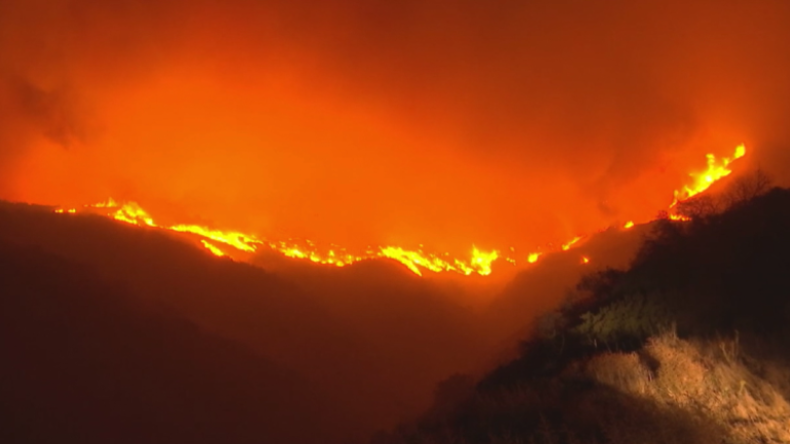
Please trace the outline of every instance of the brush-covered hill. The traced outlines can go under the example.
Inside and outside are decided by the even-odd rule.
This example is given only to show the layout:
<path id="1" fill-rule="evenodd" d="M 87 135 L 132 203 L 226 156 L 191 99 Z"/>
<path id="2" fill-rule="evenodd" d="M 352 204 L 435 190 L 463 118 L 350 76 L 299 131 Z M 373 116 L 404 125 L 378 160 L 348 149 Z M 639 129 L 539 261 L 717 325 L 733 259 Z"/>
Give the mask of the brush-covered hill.
<path id="1" fill-rule="evenodd" d="M 790 190 L 777 188 L 767 191 L 742 181 L 739 188 L 716 203 L 707 197 L 686 202 L 680 210 L 693 218 L 686 223 L 660 219 L 629 267 L 623 270 L 608 269 L 584 277 L 563 305 L 538 320 L 529 339 L 522 342 L 520 356 L 479 379 L 457 374 L 436 387 L 434 406 L 420 419 L 373 438 L 373 444 L 463 443 L 613 443 L 790 443 L 790 259 Z"/>

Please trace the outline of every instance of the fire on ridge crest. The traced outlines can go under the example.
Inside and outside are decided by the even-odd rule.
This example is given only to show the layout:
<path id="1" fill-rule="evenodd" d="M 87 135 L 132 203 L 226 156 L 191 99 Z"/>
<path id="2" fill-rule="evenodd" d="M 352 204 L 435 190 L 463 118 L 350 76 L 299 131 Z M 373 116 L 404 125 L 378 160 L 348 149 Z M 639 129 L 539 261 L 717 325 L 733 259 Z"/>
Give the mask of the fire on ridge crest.
<path id="1" fill-rule="evenodd" d="M 201 244 L 215 256 L 226 256 L 226 252 L 219 245 L 248 253 L 255 253 L 261 245 L 265 245 L 287 257 L 308 260 L 315 263 L 342 267 L 365 259 L 389 258 L 400 262 L 417 275 L 422 276 L 422 270 L 437 272 L 454 272 L 466 275 L 475 273 L 485 276 L 491 274 L 493 262 L 502 257 L 514 266 L 518 262 L 510 256 L 500 256 L 500 251 L 483 251 L 473 246 L 469 260 L 450 258 L 448 253 L 444 253 L 444 258 L 437 254 L 425 252 L 421 249 L 410 250 L 394 246 L 385 246 L 367 250 L 364 255 L 355 255 L 338 246 L 322 254 L 311 241 L 265 241 L 251 234 L 214 229 L 199 225 L 180 224 L 169 226 L 159 226 L 149 214 L 135 202 L 118 203 L 111 198 L 106 202 L 85 206 L 84 209 L 97 209 L 109 211 L 106 215 L 116 220 L 134 225 L 158 228 L 183 233 L 190 233 L 201 237 Z M 675 192 L 670 211 L 681 201 L 705 191 L 718 180 L 731 174 L 730 164 L 745 155 L 745 145 L 739 145 L 732 157 L 726 157 L 717 162 L 714 154 L 707 154 L 707 170 L 689 175 L 695 180 L 693 184 Z M 577 236 L 560 246 L 562 251 L 568 250 L 588 236 Z M 527 263 L 535 263 L 546 251 L 528 253 L 525 258 Z M 80 212 L 75 208 L 58 208 L 54 212 L 73 214 Z M 669 220 L 686 221 L 688 217 L 670 212 Z M 634 228 L 634 221 L 629 220 L 621 229 Z M 582 263 L 587 264 L 591 260 L 586 256 L 582 256 Z"/>
<path id="2" fill-rule="evenodd" d="M 746 152 L 744 144 L 737 146 L 732 157 L 724 157 L 718 163 L 714 154 L 707 154 L 707 169 L 702 172 L 688 174 L 694 179 L 694 183 L 690 186 L 686 186 L 681 190 L 675 190 L 674 200 L 671 206 L 672 208 L 680 201 L 687 199 L 707 190 L 711 185 L 720 179 L 729 175 L 733 171 L 728 167 L 732 162 L 744 156 Z"/>

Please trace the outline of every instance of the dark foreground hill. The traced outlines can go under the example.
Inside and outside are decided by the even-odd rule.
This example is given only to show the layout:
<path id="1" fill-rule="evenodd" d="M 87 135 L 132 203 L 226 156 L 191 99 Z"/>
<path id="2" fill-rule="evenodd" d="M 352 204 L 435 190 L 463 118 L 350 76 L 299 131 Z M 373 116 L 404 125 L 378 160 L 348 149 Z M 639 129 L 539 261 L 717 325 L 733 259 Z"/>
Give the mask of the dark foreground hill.
<path id="1" fill-rule="evenodd" d="M 91 386 L 85 389 L 88 408 L 69 410 L 70 402 L 79 398 L 87 381 L 103 381 L 101 387 L 114 386 L 112 398 L 133 410 L 110 418 L 96 440 L 103 441 L 126 430 L 128 418 L 139 417 L 168 442 L 196 442 L 184 430 L 209 441 L 231 429 L 219 442 L 235 442 L 245 439 L 297 443 L 311 440 L 325 444 L 360 442 L 377 429 L 391 427 L 404 418 L 413 418 L 430 406 L 434 385 L 456 372 L 475 371 L 501 360 L 537 312 L 555 307 L 582 274 L 607 263 L 621 263 L 631 256 L 641 234 L 636 230 L 608 230 L 575 249 L 548 256 L 519 274 L 487 307 L 476 313 L 458 303 L 455 291 L 463 288 L 414 276 L 398 264 L 379 260 L 362 262 L 338 270 L 288 262 L 286 269 L 268 269 L 215 257 L 166 231 L 125 225 L 97 215 L 54 214 L 50 208 L 0 202 L 0 237 L 10 278 L 0 282 L 0 295 L 8 305 L 4 317 L 20 320 L 1 333 L 4 345 L 21 353 L 36 344 L 54 344 L 46 350 L 57 365 L 39 366 L 38 355 L 18 354 L 8 386 L 27 387 L 8 396 L 17 405 L 6 418 L 13 424 L 33 424 L 28 428 L 7 427 L 15 436 L 51 424 L 91 424 L 106 392 Z M 470 378 L 457 375 L 439 386 L 440 411 L 446 411 L 471 388 Z M 270 373 L 235 375 L 245 367 L 231 365 L 225 374 L 216 369 L 217 362 L 235 362 L 222 353 L 242 354 L 274 371 Z M 86 367 L 92 374 L 75 385 L 56 370 Z M 181 339 L 180 327 L 158 327 L 160 334 L 144 329 L 163 324 L 180 325 L 204 339 Z M 188 377 L 195 385 L 180 390 L 172 381 L 187 370 L 202 376 Z M 277 388 L 261 405 L 243 396 Z M 80 333 L 61 336 L 51 326 L 64 324 Z M 37 379 L 24 379 L 35 374 L 50 391 L 35 391 Z M 133 442 L 157 442 L 154 438 L 131 434 Z M 62 315 L 53 323 L 41 317 L 54 310 Z M 63 427 L 61 439 L 82 439 Z M 213 342 L 211 348 L 196 350 L 194 343 Z M 98 322 L 107 309 L 113 322 Z M 593 264 L 580 263 L 581 255 L 593 257 Z M 256 417 L 271 411 L 270 422 Z M 117 372 L 140 367 L 147 372 Z M 128 349 L 138 354 L 108 353 Z M 11 272 L 27 264 L 28 272 Z M 35 441 L 23 435 L 17 442 Z M 63 375 L 82 375 L 77 369 Z M 9 329 L 29 326 L 25 332 Z M 31 298 L 27 287 L 37 289 Z"/>
<path id="2" fill-rule="evenodd" d="M 95 277 L 96 271 L 34 248 L 0 242 L 0 355 L 0 443 L 251 443 L 256 442 L 321 443 L 321 426 L 330 420 L 322 415 L 329 411 L 317 391 L 304 379 L 235 344 L 208 333 L 161 306 L 146 304 L 121 286 Z"/>
<path id="3" fill-rule="evenodd" d="M 320 439 L 321 444 L 338 443 L 337 437 L 365 439 L 375 429 L 394 425 L 405 415 L 416 415 L 430 404 L 432 386 L 472 361 L 481 353 L 473 316 L 448 297 L 396 264 L 378 261 L 339 269 L 279 274 L 251 265 L 216 257 L 162 230 L 142 228 L 119 223 L 101 216 L 56 214 L 48 208 L 17 204 L 0 203 L 0 243 L 17 245 L 15 252 L 6 251 L 4 260 L 15 267 L 16 256 L 34 251 L 60 258 L 64 267 L 81 267 L 85 283 L 110 288 L 102 297 L 76 301 L 72 291 L 60 295 L 65 302 L 82 308 L 81 316 L 94 316 L 99 308 L 90 304 L 118 299 L 134 302 L 140 316 L 154 316 L 145 310 L 164 310 L 225 341 L 226 346 L 239 348 L 302 375 L 315 399 L 331 406 L 331 431 L 324 430 L 321 421 L 314 423 L 307 417 L 299 426 Z M 37 285 L 66 279 L 71 275 L 53 263 L 48 269 L 19 275 L 16 284 Z M 134 334 L 118 337 L 101 333 L 102 325 L 94 325 L 93 337 L 103 338 L 105 348 Z M 4 315 L 24 319 L 35 315 L 33 306 L 22 306 L 18 315 L 11 306 Z M 26 338 L 10 333 L 2 335 L 5 342 L 24 346 Z M 84 350 L 85 355 L 71 355 L 74 361 L 95 359 L 89 353 L 97 348 Z M 0 297 L 7 298 L 13 295 L 0 280 Z M 60 287 L 53 285 L 39 291 L 41 299 Z M 153 366 L 160 358 L 149 356 Z M 274 421 L 278 426 L 288 421 Z M 45 302 L 39 308 L 48 309 Z"/>
<path id="4" fill-rule="evenodd" d="M 562 307 L 545 315 L 535 324 L 532 336 L 522 344 L 520 357 L 492 371 L 479 381 L 459 374 L 437 386 L 435 406 L 418 421 L 402 425 L 393 432 L 381 433 L 372 441 L 376 444 L 463 443 L 570 443 L 690 443 L 790 443 L 790 259 L 790 190 L 776 188 L 761 195 L 755 192 L 743 193 L 714 205 L 704 200 L 688 202 L 684 210 L 694 218 L 689 222 L 659 221 L 628 270 L 605 270 L 585 277 Z"/>
<path id="5" fill-rule="evenodd" d="M 302 392 L 312 393 L 299 429 L 325 444 L 365 441 L 372 432 L 417 415 L 430 406 L 434 385 L 456 372 L 488 368 L 492 356 L 510 349 L 537 311 L 554 306 L 569 286 L 588 266 L 579 264 L 579 254 L 590 254 L 596 258 L 630 256 L 638 237 L 637 231 L 604 233 L 599 246 L 591 241 L 584 251 L 561 252 L 555 260 L 543 260 L 521 273 L 496 299 L 489 309 L 476 313 L 460 302 L 465 283 L 419 278 L 397 263 L 382 260 L 366 261 L 339 269 L 285 261 L 285 267 L 254 266 L 212 256 L 186 239 L 161 230 L 132 226 L 91 214 L 54 214 L 51 208 L 0 202 L 0 241 L 5 247 L 6 272 L 18 266 L 17 257 L 59 258 L 39 271 L 14 275 L 16 288 L 11 292 L 10 281 L 0 283 L 0 297 L 30 302 L 18 293 L 24 285 L 50 285 L 38 289 L 39 306 L 9 306 L 4 316 L 23 320 L 37 316 L 35 309 L 49 310 L 49 303 L 76 304 L 74 319 L 98 316 L 103 306 L 117 300 L 116 315 L 130 307 L 142 326 L 149 317 L 179 322 L 217 340 L 215 354 L 223 347 L 242 351 L 276 367 L 289 369 L 303 378 Z M 92 324 L 91 338 L 104 341 L 101 346 L 85 348 L 79 353 L 60 356 L 65 366 L 103 359 L 104 349 L 127 349 L 135 334 L 114 335 L 101 332 L 108 324 Z M 147 356 L 149 376 L 163 378 L 180 364 L 200 372 L 205 366 L 170 352 L 172 365 L 159 369 L 160 355 Z M 78 283 L 93 292 L 106 291 L 101 297 L 76 300 L 74 291 L 61 292 L 56 284 L 75 272 L 80 276 Z M 171 404 L 188 405 L 186 393 L 201 402 L 213 399 L 200 391 L 173 392 Z M 118 380 L 119 389 L 155 393 L 146 381 Z M 6 345 L 25 348 L 28 337 L 10 331 L 2 334 Z M 55 417 L 68 406 L 65 400 L 46 410 L 30 410 L 30 419 L 37 412 Z M 91 366 L 97 378 L 114 378 L 114 367 Z M 57 334 L 31 321 L 30 328 L 52 337 Z M 284 403 L 282 410 L 299 409 L 297 389 L 293 405 Z M 16 365 L 36 367 L 24 354 Z M 42 377 L 53 377 L 51 367 L 41 367 Z M 19 392 L 19 399 L 39 396 L 36 392 Z M 315 405 L 331 405 L 312 417 Z M 139 342 L 135 349 L 143 350 L 151 344 Z M 263 384 L 251 377 L 245 384 Z M 159 416 L 163 424 L 168 421 L 165 413 Z M 275 425 L 291 424 L 284 419 Z M 267 426 L 259 431 L 266 437 Z"/>

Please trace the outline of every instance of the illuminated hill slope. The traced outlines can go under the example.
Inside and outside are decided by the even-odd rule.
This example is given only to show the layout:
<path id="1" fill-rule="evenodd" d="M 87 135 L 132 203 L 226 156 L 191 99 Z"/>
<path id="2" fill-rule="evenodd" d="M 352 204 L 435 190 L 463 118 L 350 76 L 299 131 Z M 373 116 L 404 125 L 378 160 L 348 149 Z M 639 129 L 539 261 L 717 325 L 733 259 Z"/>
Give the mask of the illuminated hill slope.
<path id="1" fill-rule="evenodd" d="M 726 212 L 700 214 L 687 224 L 663 220 L 627 270 L 606 270 L 583 279 L 568 303 L 537 321 L 530 337 L 523 342 L 520 356 L 478 380 L 460 375 L 439 384 L 434 405 L 421 419 L 375 437 L 375 444 L 446 442 L 468 442 L 500 444 L 517 442 L 554 443 L 717 443 L 788 442 L 790 438 L 790 363 L 790 285 L 787 261 L 781 260 L 790 245 L 790 190 L 776 188 L 761 196 L 732 200 Z"/>

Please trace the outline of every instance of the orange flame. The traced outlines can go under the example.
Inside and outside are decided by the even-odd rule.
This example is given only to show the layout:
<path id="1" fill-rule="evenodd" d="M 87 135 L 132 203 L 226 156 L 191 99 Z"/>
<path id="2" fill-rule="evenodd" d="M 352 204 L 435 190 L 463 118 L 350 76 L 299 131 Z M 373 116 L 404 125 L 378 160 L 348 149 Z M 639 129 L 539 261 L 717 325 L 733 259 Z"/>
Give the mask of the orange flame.
<path id="1" fill-rule="evenodd" d="M 718 163 L 714 154 L 707 154 L 707 169 L 700 173 L 691 173 L 690 176 L 694 179 L 694 183 L 690 186 L 686 186 L 681 190 L 676 190 L 674 194 L 674 200 L 671 207 L 674 207 L 679 201 L 687 199 L 708 189 L 714 183 L 720 179 L 727 176 L 733 172 L 728 167 L 730 163 L 744 156 L 746 152 L 745 146 L 741 143 L 736 149 L 731 158 L 724 158 Z"/>
<path id="2" fill-rule="evenodd" d="M 152 217 L 135 202 L 119 203 L 110 198 L 107 202 L 88 205 L 84 208 L 110 211 L 106 215 L 120 221 L 135 225 L 159 228 L 177 232 L 194 234 L 203 238 L 200 243 L 213 254 L 219 256 L 226 256 L 225 252 L 209 241 L 224 244 L 243 252 L 252 253 L 256 252 L 260 246 L 264 245 L 288 257 L 309 260 L 315 263 L 342 267 L 364 259 L 379 258 L 389 258 L 399 261 L 416 274 L 422 276 L 423 270 L 438 272 L 455 272 L 467 275 L 475 273 L 485 276 L 491 274 L 493 263 L 500 257 L 498 251 L 484 252 L 473 246 L 470 259 L 466 261 L 449 257 L 449 253 L 444 253 L 443 258 L 436 254 L 426 253 L 421 250 L 409 250 L 394 246 L 368 248 L 364 255 L 355 255 L 338 246 L 322 254 L 311 241 L 264 241 L 253 235 L 232 231 L 222 231 L 198 225 L 181 224 L 170 226 L 158 226 Z M 731 162 L 744 156 L 746 151 L 744 145 L 739 145 L 731 158 L 723 158 L 719 163 L 713 154 L 707 154 L 708 169 L 704 172 L 690 174 L 694 179 L 694 184 L 686 187 L 681 191 L 675 191 L 675 199 L 670 208 L 674 207 L 679 201 L 703 192 L 716 181 L 728 175 L 732 172 L 728 167 Z M 561 251 L 566 251 L 585 237 L 578 236 L 561 245 Z M 527 255 L 527 263 L 536 263 L 543 253 L 534 252 Z M 669 213 L 668 218 L 674 221 L 688 221 L 689 217 Z M 74 214 L 79 211 L 74 208 L 68 209 L 58 208 L 54 212 Z M 624 223 L 623 228 L 628 229 L 636 226 L 632 220 Z M 582 263 L 586 264 L 590 261 L 588 257 L 582 255 Z M 517 260 L 505 256 L 507 261 L 515 265 Z"/>
<path id="3" fill-rule="evenodd" d="M 573 245 L 582 239 L 582 236 L 578 236 L 561 246 L 562 250 L 565 251 L 569 250 Z"/>
<path id="4" fill-rule="evenodd" d="M 342 267 L 367 258 L 385 257 L 394 259 L 404 264 L 414 273 L 421 276 L 423 268 L 435 272 L 451 271 L 468 275 L 475 273 L 482 275 L 490 275 L 492 264 L 499 256 L 497 251 L 485 252 L 473 247 L 469 262 L 458 259 L 446 260 L 434 254 L 425 253 L 421 250 L 414 251 L 392 246 L 382 247 L 378 251 L 368 250 L 365 257 L 351 254 L 342 249 L 331 249 L 325 254 L 319 253 L 312 242 L 308 240 L 302 245 L 296 242 L 264 242 L 253 235 L 232 231 L 222 231 L 198 225 L 181 224 L 170 226 L 159 226 L 152 217 L 135 202 L 130 202 L 121 204 L 111 199 L 106 202 L 86 206 L 87 208 L 111 210 L 107 215 L 113 219 L 134 225 L 159 228 L 177 232 L 194 234 L 200 236 L 202 245 L 212 253 L 218 256 L 225 256 L 225 253 L 207 240 L 224 244 L 244 252 L 255 253 L 260 245 L 266 245 L 288 257 L 309 260 L 316 263 Z M 55 209 L 57 213 L 76 213 L 77 209 Z"/>
<path id="5" fill-rule="evenodd" d="M 439 271 L 447 269 L 455 270 L 452 265 L 435 256 L 425 256 L 418 252 L 405 250 L 399 247 L 383 247 L 381 251 L 382 256 L 396 260 L 404 264 L 412 271 L 416 274 L 422 276 L 419 266 L 433 271 Z"/>
<path id="6" fill-rule="evenodd" d="M 225 254 L 218 248 L 207 241 L 205 240 L 201 240 L 201 242 L 204 246 L 206 248 L 213 254 L 219 257 L 225 256 Z"/>
<path id="7" fill-rule="evenodd" d="M 249 252 L 255 252 L 257 248 L 256 245 L 262 243 L 255 238 L 238 232 L 225 232 L 195 225 L 177 225 L 165 228 L 179 232 L 183 232 L 196 234 L 200 236 L 230 245 L 242 251 Z"/>
<path id="8" fill-rule="evenodd" d="M 689 221 L 692 219 L 691 218 L 686 216 L 674 214 L 669 214 L 668 217 L 670 220 L 677 221 Z"/>
<path id="9" fill-rule="evenodd" d="M 412 251 L 406 250 L 400 247 L 389 246 L 381 248 L 380 256 L 397 260 L 405 265 L 416 274 L 421 276 L 420 267 L 436 272 L 447 271 L 453 271 L 469 275 L 475 272 L 481 275 L 489 275 L 491 272 L 491 264 L 499 257 L 497 251 L 485 252 L 479 250 L 473 246 L 471 261 L 469 263 L 456 259 L 451 263 L 433 254 L 426 254 L 421 251 Z"/>
<path id="10" fill-rule="evenodd" d="M 495 250 L 487 253 L 479 250 L 475 247 L 473 247 L 471 265 L 477 273 L 485 276 L 491 274 L 491 265 L 498 257 L 498 252 Z"/>

